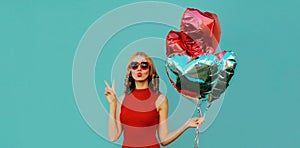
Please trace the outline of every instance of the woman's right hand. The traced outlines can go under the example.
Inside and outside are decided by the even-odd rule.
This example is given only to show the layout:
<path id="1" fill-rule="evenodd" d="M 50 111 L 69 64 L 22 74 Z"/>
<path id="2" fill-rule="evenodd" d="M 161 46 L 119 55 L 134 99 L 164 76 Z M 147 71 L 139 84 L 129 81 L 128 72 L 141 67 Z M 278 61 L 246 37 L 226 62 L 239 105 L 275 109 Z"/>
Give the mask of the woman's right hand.
<path id="1" fill-rule="evenodd" d="M 105 86 L 106 84 L 105 92 L 105 96 L 106 96 L 108 101 L 110 105 L 116 105 L 116 99 L 115 84 L 115 80 L 113 80 L 112 85 L 112 87 L 110 87 L 110 85 L 106 82 L 108 81 L 104 80 Z"/>

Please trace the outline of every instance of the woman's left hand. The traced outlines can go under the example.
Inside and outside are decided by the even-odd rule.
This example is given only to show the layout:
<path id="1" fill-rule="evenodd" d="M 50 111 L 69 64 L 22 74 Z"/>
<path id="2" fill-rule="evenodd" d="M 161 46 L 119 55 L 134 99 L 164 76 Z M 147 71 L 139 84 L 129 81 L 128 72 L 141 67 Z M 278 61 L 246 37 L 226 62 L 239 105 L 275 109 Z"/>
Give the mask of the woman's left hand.
<path id="1" fill-rule="evenodd" d="M 204 121 L 204 118 L 202 117 L 195 117 L 190 119 L 186 122 L 186 126 L 189 128 L 195 128 L 199 125 L 200 127 L 201 125 Z"/>

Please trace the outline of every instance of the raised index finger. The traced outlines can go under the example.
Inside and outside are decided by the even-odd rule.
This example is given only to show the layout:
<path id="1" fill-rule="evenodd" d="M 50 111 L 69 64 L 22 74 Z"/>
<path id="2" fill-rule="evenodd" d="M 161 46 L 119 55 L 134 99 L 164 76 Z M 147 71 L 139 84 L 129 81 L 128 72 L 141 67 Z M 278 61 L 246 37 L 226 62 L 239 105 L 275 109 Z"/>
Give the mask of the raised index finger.
<path id="1" fill-rule="evenodd" d="M 104 82 L 107 88 L 111 88 L 110 87 L 106 80 L 104 80 Z"/>

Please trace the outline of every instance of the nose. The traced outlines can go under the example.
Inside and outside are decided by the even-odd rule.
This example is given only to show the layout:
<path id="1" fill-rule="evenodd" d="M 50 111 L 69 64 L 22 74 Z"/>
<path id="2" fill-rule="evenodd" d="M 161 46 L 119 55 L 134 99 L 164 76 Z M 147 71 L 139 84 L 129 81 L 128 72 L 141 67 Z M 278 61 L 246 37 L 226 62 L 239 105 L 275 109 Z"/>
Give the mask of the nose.
<path id="1" fill-rule="evenodd" d="M 137 70 L 139 71 L 143 70 L 141 68 L 141 64 L 140 66 L 139 64 Z"/>

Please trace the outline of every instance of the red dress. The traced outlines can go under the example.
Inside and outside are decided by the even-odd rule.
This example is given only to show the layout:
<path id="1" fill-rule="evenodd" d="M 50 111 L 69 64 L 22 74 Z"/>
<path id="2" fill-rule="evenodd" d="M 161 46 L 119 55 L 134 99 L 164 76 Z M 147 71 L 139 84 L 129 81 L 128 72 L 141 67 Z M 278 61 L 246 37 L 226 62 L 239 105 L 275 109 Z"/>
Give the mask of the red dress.
<path id="1" fill-rule="evenodd" d="M 155 103 L 157 99 L 160 94 L 155 94 L 151 89 L 147 88 L 148 89 L 136 89 L 131 93 L 125 95 L 123 102 L 121 106 L 120 120 L 124 131 L 124 139 L 123 143 L 122 148 L 161 148 L 156 137 L 156 132 L 158 127 L 159 121 L 159 115 L 157 111 Z"/>

